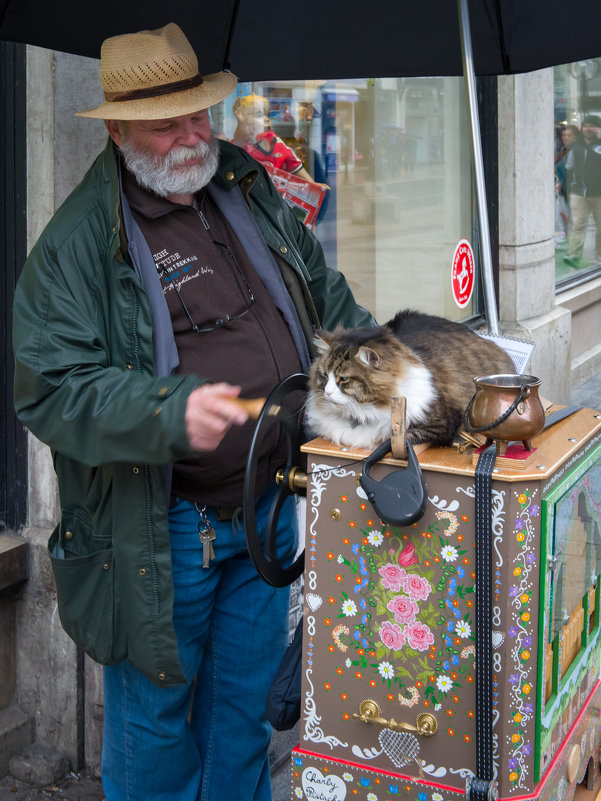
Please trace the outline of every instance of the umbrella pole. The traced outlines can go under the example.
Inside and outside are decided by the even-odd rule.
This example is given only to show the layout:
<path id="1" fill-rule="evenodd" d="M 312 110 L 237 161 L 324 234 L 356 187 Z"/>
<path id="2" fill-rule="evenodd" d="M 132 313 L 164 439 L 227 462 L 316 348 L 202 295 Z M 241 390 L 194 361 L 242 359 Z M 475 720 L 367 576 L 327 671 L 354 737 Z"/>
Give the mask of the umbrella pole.
<path id="1" fill-rule="evenodd" d="M 481 138 L 475 82 L 471 34 L 467 0 L 457 0 L 463 66 L 471 139 L 472 159 L 475 177 L 477 206 L 480 234 L 481 267 L 486 315 L 490 334 L 498 336 L 499 332 L 493 273 L 490 234 L 482 153 Z"/>

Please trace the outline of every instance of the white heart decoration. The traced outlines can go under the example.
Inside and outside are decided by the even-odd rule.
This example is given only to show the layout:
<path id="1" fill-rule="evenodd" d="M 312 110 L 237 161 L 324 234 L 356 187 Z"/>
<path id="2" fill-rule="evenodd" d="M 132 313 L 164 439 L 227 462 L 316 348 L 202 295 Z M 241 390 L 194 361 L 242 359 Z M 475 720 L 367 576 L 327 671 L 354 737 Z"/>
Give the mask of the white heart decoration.
<path id="1" fill-rule="evenodd" d="M 322 600 L 321 596 L 312 593 L 308 593 L 306 597 L 307 603 L 311 611 L 315 612 L 322 604 Z"/>
<path id="2" fill-rule="evenodd" d="M 416 737 L 411 734 L 404 732 L 397 732 L 387 728 L 383 728 L 380 733 L 378 739 L 383 750 L 397 768 L 401 768 L 416 758 L 420 750 L 419 743 Z"/>
<path id="3" fill-rule="evenodd" d="M 493 630 L 491 639 L 493 648 L 497 649 L 502 645 L 505 639 L 505 634 L 502 632 Z"/>
<path id="4" fill-rule="evenodd" d="M 308 767 L 304 769 L 302 776 L 302 785 L 305 796 L 309 800 L 313 799 L 316 801 L 343 801 L 346 795 L 346 786 L 342 778 L 336 775 L 329 773 L 325 776 L 316 768 Z"/>

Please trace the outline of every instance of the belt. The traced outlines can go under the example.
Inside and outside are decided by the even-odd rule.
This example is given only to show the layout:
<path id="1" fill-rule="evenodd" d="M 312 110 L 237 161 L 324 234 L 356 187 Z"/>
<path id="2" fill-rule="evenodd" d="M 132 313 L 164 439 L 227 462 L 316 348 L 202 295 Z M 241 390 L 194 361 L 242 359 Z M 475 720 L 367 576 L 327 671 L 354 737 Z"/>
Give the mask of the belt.
<path id="1" fill-rule="evenodd" d="M 220 521 L 228 521 L 233 519 L 236 515 L 242 511 L 242 506 L 229 508 L 227 507 L 210 507 L 212 510 L 216 518 Z"/>
<path id="2" fill-rule="evenodd" d="M 208 509 L 214 514 L 218 521 L 230 521 L 242 513 L 242 506 L 232 507 L 215 507 L 207 505 Z M 169 508 L 172 509 L 180 502 L 181 498 L 172 494 L 170 501 Z"/>

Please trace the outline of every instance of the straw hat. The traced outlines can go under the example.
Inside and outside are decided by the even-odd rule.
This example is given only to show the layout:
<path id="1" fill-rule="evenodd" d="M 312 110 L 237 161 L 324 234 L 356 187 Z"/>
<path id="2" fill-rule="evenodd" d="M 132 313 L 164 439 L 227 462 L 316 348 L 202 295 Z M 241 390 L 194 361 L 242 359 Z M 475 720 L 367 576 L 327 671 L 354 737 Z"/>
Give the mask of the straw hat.
<path id="1" fill-rule="evenodd" d="M 177 24 L 170 23 L 160 29 L 116 36 L 106 39 L 101 48 L 100 76 L 106 100 L 98 107 L 77 113 L 83 117 L 122 120 L 142 120 L 163 119 L 187 114 L 207 108 L 221 101 L 231 93 L 237 84 L 237 77 L 226 71 L 200 77 L 197 58 L 188 40 Z"/>

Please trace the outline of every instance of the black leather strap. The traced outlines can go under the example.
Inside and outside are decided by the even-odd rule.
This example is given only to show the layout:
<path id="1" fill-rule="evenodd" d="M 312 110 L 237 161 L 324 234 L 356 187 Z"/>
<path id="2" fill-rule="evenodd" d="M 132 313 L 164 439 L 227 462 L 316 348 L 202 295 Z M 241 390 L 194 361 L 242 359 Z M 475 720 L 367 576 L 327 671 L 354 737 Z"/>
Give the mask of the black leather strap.
<path id="1" fill-rule="evenodd" d="M 476 618 L 476 772 L 471 782 L 469 795 L 470 801 L 488 801 L 493 775 L 492 704 L 492 630 L 491 626 L 492 612 L 492 551 L 491 498 L 492 476 L 496 455 L 496 445 L 492 444 L 479 455 L 475 473 L 476 596 L 475 602 Z"/>
<path id="2" fill-rule="evenodd" d="M 551 426 L 570 416 L 578 411 L 583 407 L 576 405 L 570 405 L 547 416 L 544 427 L 546 429 Z"/>

